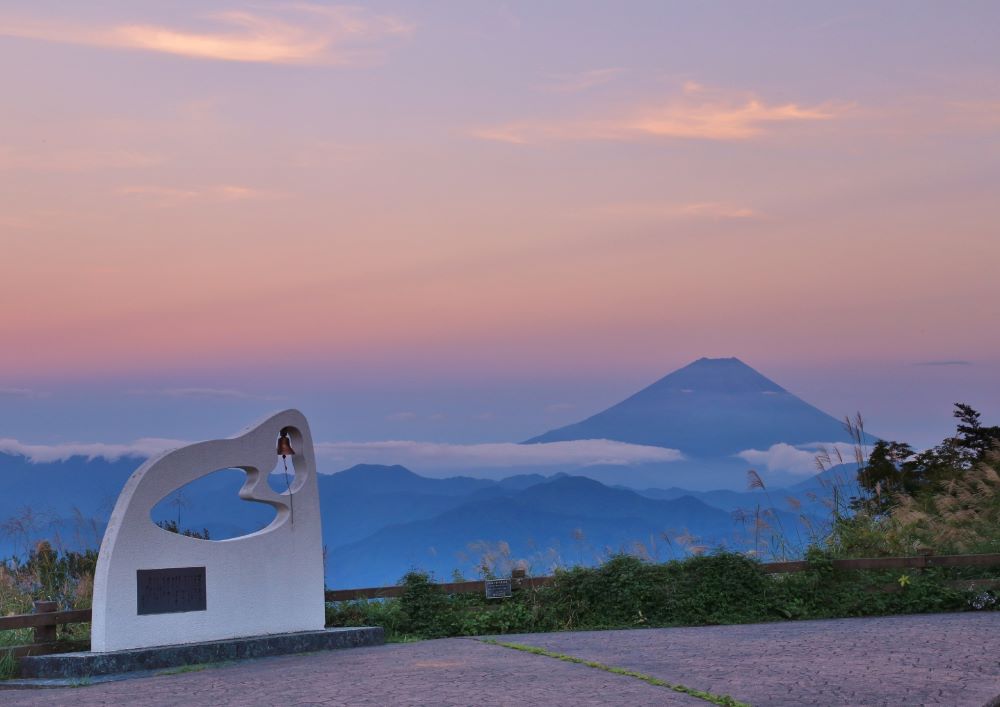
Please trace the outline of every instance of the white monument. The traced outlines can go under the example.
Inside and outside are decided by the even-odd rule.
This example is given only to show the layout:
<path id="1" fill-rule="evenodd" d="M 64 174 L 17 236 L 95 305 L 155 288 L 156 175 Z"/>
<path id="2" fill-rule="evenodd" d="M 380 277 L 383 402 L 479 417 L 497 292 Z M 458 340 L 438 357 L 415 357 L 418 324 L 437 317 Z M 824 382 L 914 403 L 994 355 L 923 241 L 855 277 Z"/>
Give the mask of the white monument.
<path id="1" fill-rule="evenodd" d="M 193 444 L 148 460 L 131 476 L 120 495 L 105 532 L 95 573 L 91 651 L 100 652 L 324 629 L 324 579 L 320 511 L 313 445 L 306 417 L 296 410 L 286 410 L 270 417 L 236 437 Z M 274 506 L 278 515 L 267 527 L 248 535 L 221 541 L 193 538 L 159 528 L 150 517 L 153 507 L 167 495 L 194 480 L 224 468 L 240 468 L 247 473 L 239 498 Z M 278 459 L 277 449 L 290 455 L 295 474 L 289 490 L 278 494 L 269 487 L 268 478 Z"/>

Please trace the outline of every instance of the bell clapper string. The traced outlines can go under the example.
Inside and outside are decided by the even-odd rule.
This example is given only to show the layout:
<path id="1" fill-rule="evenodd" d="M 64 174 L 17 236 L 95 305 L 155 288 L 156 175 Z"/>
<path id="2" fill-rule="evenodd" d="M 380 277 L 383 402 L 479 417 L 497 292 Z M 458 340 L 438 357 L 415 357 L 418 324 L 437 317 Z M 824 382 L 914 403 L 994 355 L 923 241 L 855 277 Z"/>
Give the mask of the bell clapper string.
<path id="1" fill-rule="evenodd" d="M 287 461 L 286 457 L 283 454 L 282 459 L 284 467 L 284 474 L 286 482 L 286 489 L 288 494 L 290 509 L 291 524 L 294 525 L 294 497 L 290 489 L 290 483 L 288 474 Z"/>
<path id="2" fill-rule="evenodd" d="M 280 431 L 277 449 L 277 453 L 281 457 L 283 465 L 290 511 L 291 523 L 294 524 L 294 496 L 290 488 L 290 481 L 288 473 L 287 456 L 295 453 L 291 445 L 288 435 L 289 428 L 285 428 Z"/>

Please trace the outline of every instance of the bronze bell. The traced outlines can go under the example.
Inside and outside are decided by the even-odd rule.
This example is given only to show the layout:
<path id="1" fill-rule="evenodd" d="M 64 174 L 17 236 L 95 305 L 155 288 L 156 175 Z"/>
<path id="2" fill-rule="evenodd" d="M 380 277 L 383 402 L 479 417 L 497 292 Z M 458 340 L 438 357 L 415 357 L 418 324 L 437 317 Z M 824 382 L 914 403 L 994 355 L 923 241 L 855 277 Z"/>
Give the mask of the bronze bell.
<path id="1" fill-rule="evenodd" d="M 289 439 L 287 430 L 282 430 L 279 437 L 277 445 L 277 454 L 283 458 L 294 455 L 295 453 L 292 447 Z"/>

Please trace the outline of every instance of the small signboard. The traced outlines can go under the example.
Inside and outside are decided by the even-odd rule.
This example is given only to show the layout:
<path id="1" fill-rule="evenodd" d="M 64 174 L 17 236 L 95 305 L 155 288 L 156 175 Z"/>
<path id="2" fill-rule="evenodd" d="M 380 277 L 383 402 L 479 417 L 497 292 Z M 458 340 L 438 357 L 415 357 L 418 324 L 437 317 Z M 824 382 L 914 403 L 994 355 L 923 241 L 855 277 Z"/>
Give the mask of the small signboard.
<path id="1" fill-rule="evenodd" d="M 184 567 L 186 568 L 142 569 L 137 570 L 137 614 L 142 615 L 198 611 L 205 611 L 207 607 L 205 567 Z"/>
<path id="2" fill-rule="evenodd" d="M 512 582 L 510 578 L 505 579 L 485 580 L 485 597 L 488 599 L 497 599 L 508 598 L 512 596 Z"/>

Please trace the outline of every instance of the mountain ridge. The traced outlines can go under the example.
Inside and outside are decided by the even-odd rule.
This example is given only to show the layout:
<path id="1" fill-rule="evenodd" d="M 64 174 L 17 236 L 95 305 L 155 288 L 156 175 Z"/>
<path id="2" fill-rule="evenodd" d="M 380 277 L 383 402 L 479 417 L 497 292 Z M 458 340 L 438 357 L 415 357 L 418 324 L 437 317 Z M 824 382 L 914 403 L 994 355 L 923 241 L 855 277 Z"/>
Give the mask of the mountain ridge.
<path id="1" fill-rule="evenodd" d="M 778 443 L 796 445 L 853 441 L 842 422 L 799 398 L 737 358 L 701 358 L 663 377 L 614 405 L 577 422 L 545 432 L 524 442 L 528 444 L 587 439 L 603 439 L 675 449 L 694 458 L 730 457 L 746 450 L 766 450 Z"/>

